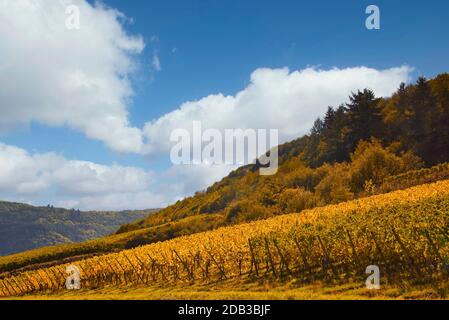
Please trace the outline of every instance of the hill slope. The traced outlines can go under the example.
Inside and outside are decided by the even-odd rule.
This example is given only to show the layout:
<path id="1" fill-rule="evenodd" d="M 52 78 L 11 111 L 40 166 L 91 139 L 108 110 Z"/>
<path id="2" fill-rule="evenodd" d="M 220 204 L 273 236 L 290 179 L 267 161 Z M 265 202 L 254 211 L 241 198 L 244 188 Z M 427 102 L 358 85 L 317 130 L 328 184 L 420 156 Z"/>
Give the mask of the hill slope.
<path id="1" fill-rule="evenodd" d="M 329 109 L 322 119 L 317 120 L 309 134 L 279 146 L 279 170 L 276 175 L 267 177 L 258 175 L 258 164 L 241 167 L 207 189 L 135 222 L 123 225 L 116 235 L 78 244 L 45 248 L 0 258 L 0 272 L 13 270 L 33 264 L 55 262 L 59 259 L 88 254 L 102 254 L 110 251 L 121 250 L 229 225 L 237 224 L 337 203 L 449 178 L 449 166 L 445 163 L 427 170 L 422 167 L 449 160 L 449 79 L 449 74 L 445 73 L 431 80 L 419 79 L 416 84 L 402 85 L 390 98 L 376 98 L 370 90 L 353 93 L 348 104 Z M 365 123 L 370 123 L 369 128 L 365 127 Z"/>
<path id="2" fill-rule="evenodd" d="M 294 279 L 303 285 L 316 280 L 335 283 L 365 282 L 365 267 L 375 264 L 381 269 L 382 283 L 387 282 L 389 286 L 403 286 L 404 282 L 439 285 L 446 281 L 446 263 L 449 252 L 448 238 L 449 214 L 449 180 L 338 204 L 307 210 L 298 214 L 288 214 L 264 220 L 237 225 L 148 245 L 107 255 L 75 262 L 81 273 L 83 289 L 97 289 L 109 286 L 119 287 L 124 286 L 132 287 L 144 285 L 151 287 L 159 285 L 174 287 L 195 283 L 205 289 L 212 283 L 232 279 L 245 279 L 250 282 L 265 279 L 280 283 L 288 279 Z M 64 271 L 68 264 L 5 276 L 1 281 L 0 293 L 4 296 L 19 295 L 34 292 L 58 292 L 65 287 L 66 275 Z"/>
<path id="3" fill-rule="evenodd" d="M 175 221 L 199 214 L 219 214 L 223 216 L 223 225 L 268 217 L 280 213 L 296 212 L 306 208 L 349 200 L 368 194 L 380 188 L 386 178 L 425 166 L 427 167 L 449 161 L 449 73 L 444 73 L 430 80 L 421 78 L 414 84 L 407 85 L 402 84 L 392 96 L 387 98 L 377 98 L 372 91 L 366 89 L 350 95 L 349 103 L 328 109 L 325 115 L 316 121 L 309 134 L 279 146 L 279 171 L 275 176 L 261 177 L 258 172 L 259 164 L 249 165 L 239 168 L 207 189 L 168 207 L 140 222 L 123 226 L 119 232 L 154 226 Z"/>
<path id="4" fill-rule="evenodd" d="M 49 207 L 37 207 L 20 203 L 0 202 L 0 255 L 5 255 L 41 247 L 67 243 L 80 242 L 104 236 L 115 232 L 119 226 L 144 217 L 148 215 L 149 211 L 98 212 L 85 212 Z"/>

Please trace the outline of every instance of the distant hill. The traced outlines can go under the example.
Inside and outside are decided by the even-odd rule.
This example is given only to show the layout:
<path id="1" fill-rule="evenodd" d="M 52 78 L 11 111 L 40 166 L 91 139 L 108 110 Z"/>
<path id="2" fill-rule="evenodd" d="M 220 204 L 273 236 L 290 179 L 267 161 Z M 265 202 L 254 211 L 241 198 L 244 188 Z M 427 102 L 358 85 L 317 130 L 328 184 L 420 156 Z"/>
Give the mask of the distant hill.
<path id="1" fill-rule="evenodd" d="M 0 255 L 6 255 L 45 246 L 67 243 L 80 242 L 104 236 L 115 232 L 122 225 L 145 217 L 154 210 L 110 212 L 86 212 L 50 207 L 37 207 L 25 204 L 6 202 L 0 202 Z"/>

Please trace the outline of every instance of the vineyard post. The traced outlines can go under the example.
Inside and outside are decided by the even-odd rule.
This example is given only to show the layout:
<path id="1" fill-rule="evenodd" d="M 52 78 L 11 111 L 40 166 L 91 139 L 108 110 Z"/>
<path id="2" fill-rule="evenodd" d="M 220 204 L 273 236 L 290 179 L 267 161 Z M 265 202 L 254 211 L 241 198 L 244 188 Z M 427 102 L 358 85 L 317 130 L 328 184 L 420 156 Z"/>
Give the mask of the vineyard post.
<path id="1" fill-rule="evenodd" d="M 84 267 L 90 271 L 90 276 L 87 275 L 89 274 L 88 272 L 84 272 L 84 268 L 82 268 L 82 271 L 85 276 L 85 280 L 87 280 L 88 278 L 89 284 L 92 287 L 94 287 L 98 285 L 96 275 L 96 273 L 93 268 L 92 269 L 88 261 L 89 260 L 84 260 Z M 80 265 L 79 267 L 81 267 Z"/>
<path id="2" fill-rule="evenodd" d="M 149 268 L 150 272 L 153 282 L 156 281 L 155 274 L 155 262 L 149 254 L 146 254 L 146 255 L 149 259 L 149 261 L 151 264 Z"/>
<path id="3" fill-rule="evenodd" d="M 180 276 L 179 275 L 179 266 L 177 265 L 173 267 L 174 269 L 174 277 L 175 281 L 181 280 Z"/>
<path id="4" fill-rule="evenodd" d="M 176 273 L 175 266 L 168 265 L 167 267 L 168 271 L 167 269 L 167 276 L 170 278 L 171 275 L 173 280 L 176 284 L 177 278 Z"/>
<path id="5" fill-rule="evenodd" d="M 151 270 L 152 274 L 151 272 L 153 282 L 155 282 L 157 278 L 157 271 L 156 262 L 154 261 L 152 261 Z"/>
<path id="6" fill-rule="evenodd" d="M 168 281 L 167 277 L 166 276 L 164 271 L 165 265 L 161 264 L 158 264 L 159 271 L 161 274 L 163 281 Z"/>
<path id="7" fill-rule="evenodd" d="M 190 281 L 194 281 L 194 274 L 193 276 L 192 272 L 189 267 L 187 262 L 183 260 L 175 249 L 172 249 L 173 252 L 181 263 L 186 271 L 188 275 Z"/>
<path id="8" fill-rule="evenodd" d="M 88 278 L 88 272 L 85 271 L 85 268 L 82 267 L 80 262 L 77 266 L 78 267 L 80 271 L 80 275 L 83 280 L 83 284 L 84 283 L 86 287 L 87 285 L 88 282 L 90 286 L 90 280 Z"/>
<path id="9" fill-rule="evenodd" d="M 131 268 L 138 277 L 142 282 L 142 283 L 146 283 L 145 282 L 143 278 L 135 267 L 134 265 L 126 254 L 123 251 L 123 256 L 124 256 L 131 266 Z"/>
<path id="10" fill-rule="evenodd" d="M 428 241 L 431 248 L 434 252 L 434 253 L 440 261 L 441 265 L 442 263 L 442 268 L 443 272 L 447 273 L 447 268 L 445 268 L 445 262 L 438 249 L 436 245 L 433 241 L 428 231 L 429 230 L 424 230 L 424 233 Z"/>
<path id="11" fill-rule="evenodd" d="M 162 254 L 162 255 L 167 266 L 167 276 L 170 280 L 170 275 L 171 275 L 174 282 L 176 283 L 177 281 L 176 269 L 175 267 L 179 265 L 177 264 L 179 263 L 175 262 L 177 258 L 175 256 L 172 250 L 171 253 L 171 260 L 167 260 L 165 256 L 165 255 Z"/>
<path id="12" fill-rule="evenodd" d="M 337 280 L 338 278 L 338 274 L 335 268 L 330 259 L 330 257 L 324 244 L 320 236 L 317 236 L 317 238 L 319 242 L 325 257 L 326 261 L 329 265 L 331 269 L 332 272 L 336 278 Z"/>
<path id="13" fill-rule="evenodd" d="M 205 266 L 205 276 L 208 281 L 209 279 L 209 270 L 211 262 L 211 261 L 212 260 L 208 259 Z"/>
<path id="14" fill-rule="evenodd" d="M 356 250 L 356 247 L 353 240 L 349 230 L 345 229 L 347 235 L 349 240 L 350 245 L 352 249 L 352 254 L 355 262 L 357 266 L 356 265 L 356 270 L 358 270 L 358 267 L 362 266 L 362 264 Z"/>
<path id="15" fill-rule="evenodd" d="M 120 280 L 118 276 L 118 274 L 114 267 L 113 266 L 110 262 L 109 260 L 105 259 L 106 260 L 105 262 L 109 267 L 112 271 L 111 277 L 111 281 L 112 283 L 112 278 L 114 278 L 116 285 L 118 285 L 120 281 L 118 280 Z"/>
<path id="16" fill-rule="evenodd" d="M 170 264 L 170 260 L 168 260 L 168 258 L 164 255 L 165 254 L 161 252 L 161 255 L 165 264 L 161 264 L 160 267 L 161 272 L 162 270 L 162 274 L 164 281 L 168 281 L 169 279 L 165 276 L 164 271 L 165 266 L 167 266 L 167 269 L 169 269 Z M 168 275 L 169 277 L 169 274 Z"/>
<path id="17" fill-rule="evenodd" d="M 225 273 L 224 267 L 219 264 L 214 257 L 211 252 L 210 252 L 206 249 L 205 248 L 206 253 L 210 256 L 211 259 L 215 264 L 218 268 L 219 269 L 221 278 L 223 278 L 227 279 L 227 277 Z"/>
<path id="18" fill-rule="evenodd" d="M 192 263 L 190 263 L 189 264 L 188 259 L 186 256 L 186 261 L 189 266 L 190 264 L 190 272 L 192 275 L 192 279 L 195 280 L 195 273 L 196 263 L 196 259 L 194 258 L 192 259 Z"/>
<path id="19" fill-rule="evenodd" d="M 239 276 L 243 275 L 242 274 L 242 268 L 243 262 L 242 258 L 239 258 L 238 262 L 239 270 Z"/>
<path id="20" fill-rule="evenodd" d="M 165 275 L 164 270 L 164 266 L 162 264 L 155 260 L 155 262 L 154 263 L 157 270 L 157 275 L 161 274 L 162 281 L 168 281 L 168 280 Z"/>
<path id="21" fill-rule="evenodd" d="M 380 243 L 378 242 L 376 234 L 373 232 L 371 232 L 371 237 L 375 244 L 377 252 L 378 250 L 379 255 L 385 266 L 386 276 L 388 281 L 392 280 L 392 276 L 394 276 L 390 274 L 390 268 L 385 256 L 382 250 Z"/>
<path id="22" fill-rule="evenodd" d="M 103 283 L 112 283 L 112 279 L 113 277 L 112 275 L 114 272 L 114 270 L 112 274 L 111 273 L 108 267 L 109 267 L 112 269 L 108 263 L 107 262 L 107 261 L 105 262 L 107 266 L 107 267 L 104 266 L 100 259 L 97 262 L 101 267 L 103 271 L 103 274 L 104 278 Z"/>
<path id="23" fill-rule="evenodd" d="M 345 229 L 345 231 L 348 237 L 350 245 L 351 245 L 353 255 L 354 259 L 358 265 L 361 265 L 357 252 L 356 247 L 352 238 L 350 231 L 347 229 Z"/>
<path id="24" fill-rule="evenodd" d="M 151 266 L 152 274 L 153 281 L 156 281 L 157 277 L 156 270 L 157 272 L 157 261 L 154 259 L 148 254 L 147 255 L 152 262 L 152 268 Z"/>
<path id="25" fill-rule="evenodd" d="M 251 259 L 250 273 L 251 275 L 252 271 L 254 265 L 255 272 L 257 276 L 259 276 L 259 272 L 258 263 L 255 257 L 254 249 L 253 245 L 251 241 L 251 239 L 248 239 L 249 249 L 250 249 Z"/>
<path id="26" fill-rule="evenodd" d="M 134 254 L 133 255 L 138 262 L 142 268 L 142 270 L 144 270 L 146 276 L 145 279 L 145 283 L 148 283 L 149 281 L 149 273 L 148 266 L 137 256 L 139 255 Z"/>
<path id="27" fill-rule="evenodd" d="M 276 239 L 273 239 L 273 243 L 280 256 L 281 260 L 281 275 L 283 272 L 283 267 L 284 265 L 287 273 L 288 274 L 290 274 L 291 273 L 287 262 L 279 247 L 277 242 Z"/>
<path id="28" fill-rule="evenodd" d="M 302 259 L 303 260 L 304 268 L 308 270 L 309 276 L 310 276 L 312 281 L 314 280 L 314 276 L 310 266 L 307 260 L 307 257 L 301 248 L 300 244 L 296 236 L 294 237 L 294 241 L 296 245 Z"/>
<path id="29" fill-rule="evenodd" d="M 392 225 L 391 229 L 394 236 L 396 240 L 399 244 L 401 248 L 404 252 L 406 256 L 409 261 L 409 263 L 412 267 L 418 277 L 421 277 L 421 273 L 419 269 L 416 265 L 413 258 L 408 250 L 405 246 L 401 239 L 397 233 L 394 227 Z"/>
<path id="30" fill-rule="evenodd" d="M 269 261 L 271 266 L 272 272 L 275 277 L 277 276 L 277 273 L 275 267 L 274 262 L 272 258 L 271 252 L 269 247 L 269 243 L 267 237 L 264 238 L 265 244 L 265 248 L 267 255 Z"/>
<path id="31" fill-rule="evenodd" d="M 112 265 L 109 261 L 109 259 L 105 257 L 104 261 L 105 267 L 104 266 L 102 262 L 98 261 L 101 266 L 105 271 L 105 279 L 106 283 L 111 283 L 111 284 L 115 282 L 116 286 L 119 283 L 117 275 L 117 273 Z"/>
<path id="32" fill-rule="evenodd" d="M 126 271 L 120 263 L 116 257 L 114 257 L 114 261 L 118 264 L 120 268 L 123 272 L 124 278 L 124 282 L 126 286 L 128 282 L 127 283 L 128 278 L 127 280 L 127 275 Z"/>
<path id="33" fill-rule="evenodd" d="M 205 270 L 202 265 L 201 262 L 201 256 L 199 250 L 194 256 L 189 250 L 189 254 L 196 262 L 198 267 L 201 269 L 203 281 L 206 277 L 206 275 Z"/>

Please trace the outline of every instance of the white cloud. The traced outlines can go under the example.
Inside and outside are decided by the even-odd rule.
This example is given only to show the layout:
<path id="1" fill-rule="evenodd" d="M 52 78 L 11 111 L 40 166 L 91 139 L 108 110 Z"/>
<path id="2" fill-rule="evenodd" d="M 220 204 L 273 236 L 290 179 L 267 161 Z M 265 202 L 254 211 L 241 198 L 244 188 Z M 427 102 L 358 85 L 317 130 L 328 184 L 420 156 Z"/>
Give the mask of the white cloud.
<path id="1" fill-rule="evenodd" d="M 383 70 L 361 67 L 324 70 L 313 68 L 298 70 L 260 68 L 252 73 L 249 85 L 234 95 L 212 94 L 197 100 L 185 102 L 175 110 L 147 123 L 143 129 L 134 127 L 129 122 L 127 106 L 134 93 L 128 77 L 138 68 L 137 57 L 144 50 L 145 44 L 141 37 L 126 34 L 123 24 L 130 21 L 122 13 L 99 4 L 91 5 L 85 0 L 0 0 L 0 131 L 8 130 L 15 126 L 35 121 L 50 126 L 67 126 L 84 133 L 87 137 L 103 141 L 111 150 L 134 153 L 167 153 L 173 145 L 169 138 L 172 130 L 182 128 L 191 130 L 193 121 L 202 121 L 203 129 L 250 128 L 278 128 L 281 143 L 300 136 L 308 131 L 317 117 L 322 116 L 329 105 L 337 106 L 346 100 L 351 91 L 369 87 L 379 96 L 390 95 L 402 81 L 407 82 L 412 69 L 407 66 Z M 173 167 L 166 172 L 154 173 L 137 168 L 116 165 L 104 166 L 92 162 L 66 159 L 55 153 L 31 154 L 25 150 L 0 143 L 0 197 L 29 202 L 34 199 L 53 199 L 61 205 L 86 209 L 114 209 L 159 207 L 178 197 L 182 197 L 204 188 L 226 175 L 236 167 L 203 165 Z M 80 30 L 66 29 L 66 7 L 69 3 L 80 7 Z M 158 52 L 154 49 L 151 63 L 154 71 L 162 70 Z M 158 37 L 152 36 L 148 42 L 158 42 Z M 155 180 L 163 181 L 153 186 Z"/>
<path id="2" fill-rule="evenodd" d="M 159 194 L 155 194 L 149 191 L 140 191 L 142 192 L 128 193 L 111 193 L 100 196 L 86 196 L 82 197 L 77 200 L 63 201 L 58 201 L 57 206 L 69 208 L 82 208 L 94 210 L 124 210 L 139 209 L 160 208 L 164 207 L 168 204 L 165 196 Z"/>
<path id="3" fill-rule="evenodd" d="M 0 196 L 4 199 L 35 199 L 39 202 L 46 203 L 50 199 L 54 199 L 56 205 L 86 209 L 137 209 L 156 207 L 168 203 L 164 196 L 150 191 L 155 180 L 154 173 L 139 168 L 120 166 L 115 164 L 108 166 L 87 161 L 69 160 L 55 153 L 31 154 L 20 148 L 0 143 Z"/>
<path id="4" fill-rule="evenodd" d="M 229 128 L 255 129 L 266 128 L 279 129 L 279 143 L 296 138 L 308 132 L 317 117 L 323 116 L 328 106 L 336 106 L 348 100 L 349 94 L 359 89 L 370 88 L 379 96 L 388 96 L 396 90 L 400 83 L 408 81 L 412 69 L 406 66 L 384 70 L 378 70 L 364 67 L 324 70 L 313 68 L 290 72 L 287 68 L 279 69 L 258 69 L 252 73 L 250 84 L 234 96 L 225 96 L 221 94 L 215 94 L 193 101 L 185 102 L 177 109 L 157 119 L 147 123 L 144 128 L 147 143 L 145 153 L 167 153 L 174 144 L 168 139 L 172 130 L 182 128 L 192 132 L 192 121 L 201 121 L 203 129 L 212 128 L 223 130 Z M 170 194 L 186 196 L 191 194 L 195 191 L 204 189 L 228 174 L 237 167 L 222 165 L 210 166 L 206 165 L 172 166 L 166 174 L 166 178 L 173 178 L 177 183 L 169 190 Z"/>
<path id="5" fill-rule="evenodd" d="M 133 56 L 142 52 L 144 48 L 144 42 L 140 36 L 130 36 L 124 31 L 122 23 L 127 20 L 120 12 L 108 8 L 101 4 L 91 5 L 86 0 L 38 0 L 1 0 L 0 5 L 0 130 L 6 130 L 19 124 L 25 124 L 34 121 L 53 126 L 68 126 L 84 133 L 90 138 L 101 140 L 111 149 L 122 152 L 140 152 L 143 146 L 141 130 L 131 126 L 128 120 L 127 103 L 133 93 L 128 77 L 137 68 Z M 68 4 L 78 5 L 80 12 L 80 30 L 70 30 L 66 28 L 65 21 L 67 17 L 65 10 Z"/>
<path id="6" fill-rule="evenodd" d="M 255 129 L 264 128 L 279 129 L 279 135 L 281 143 L 305 134 L 312 126 L 315 119 L 323 115 L 328 106 L 336 106 L 348 100 L 349 93 L 358 89 L 370 88 L 379 96 L 387 96 L 394 92 L 402 81 L 407 82 L 412 69 L 407 66 L 382 70 L 378 70 L 364 67 L 324 70 L 313 68 L 290 72 L 287 68 L 279 69 L 258 69 L 252 73 L 250 84 L 234 96 L 225 96 L 221 94 L 215 94 L 193 101 L 185 102 L 177 109 L 157 119 L 147 123 L 144 128 L 144 133 L 147 139 L 146 152 L 151 153 L 168 152 L 173 144 L 169 139 L 172 130 L 182 128 L 192 131 L 192 121 L 202 121 L 203 129 L 212 128 L 223 130 L 227 128 L 251 128 Z"/>
<path id="7" fill-rule="evenodd" d="M 83 210 L 114 210 L 160 208 L 192 194 L 196 191 L 204 189 L 225 176 L 238 166 L 212 166 L 206 165 L 174 166 L 163 172 L 151 172 L 135 167 L 120 166 L 115 164 L 108 166 L 86 161 L 70 160 L 54 153 L 30 153 L 21 148 L 5 144 L 0 142 L 0 200 L 15 201 L 39 205 L 45 205 L 49 203 L 59 207 L 72 208 L 79 208 Z"/>
<path id="8" fill-rule="evenodd" d="M 230 96 L 215 94 L 182 104 L 179 108 L 159 118 L 147 123 L 143 129 L 134 127 L 129 122 L 127 104 L 134 93 L 128 77 L 136 68 L 135 56 L 144 50 L 144 42 L 140 36 L 129 36 L 122 25 L 127 19 L 122 13 L 99 4 L 91 5 L 86 0 L 20 0 L 2 0 L 0 4 L 0 113 L 0 131 L 9 129 L 18 124 L 27 124 L 34 121 L 53 126 L 67 125 L 86 134 L 90 138 L 101 140 L 112 150 L 135 153 L 168 152 L 171 145 L 169 138 L 171 130 L 178 128 L 190 129 L 193 120 L 201 120 L 205 128 L 279 128 L 281 142 L 294 138 L 307 132 L 316 117 L 322 115 L 328 105 L 337 105 L 345 100 L 351 91 L 368 87 L 374 90 L 377 95 L 387 95 L 393 92 L 401 81 L 406 81 L 411 69 L 406 67 L 378 70 L 364 67 L 324 70 L 312 68 L 291 72 L 287 69 L 257 69 L 252 73 L 250 84 L 237 94 Z M 65 9 L 68 4 L 76 4 L 80 9 L 80 30 L 68 30 L 65 25 L 66 14 Z M 152 67 L 156 72 L 162 69 L 158 53 L 155 49 L 152 58 Z M 157 37 L 152 36 L 149 41 L 157 41 Z"/>
<path id="9" fill-rule="evenodd" d="M 316 117 L 322 116 L 328 105 L 338 105 L 346 100 L 350 92 L 367 87 L 372 89 L 380 96 L 390 95 L 402 81 L 407 81 L 411 69 L 406 67 L 378 70 L 361 67 L 356 68 L 324 70 L 310 69 L 291 72 L 286 69 L 258 69 L 251 76 L 251 83 L 243 90 L 232 96 L 225 96 L 221 94 L 211 95 L 195 101 L 184 103 L 177 109 L 145 125 L 144 130 L 147 140 L 145 152 L 163 153 L 169 151 L 171 145 L 169 138 L 171 130 L 178 128 L 191 129 L 193 120 L 201 120 L 204 128 L 278 128 L 280 132 L 280 142 L 300 136 L 308 131 Z M 174 166 L 165 172 L 151 173 L 138 168 L 126 167 L 116 165 L 105 166 L 86 161 L 68 160 L 54 153 L 38 154 L 31 154 L 20 148 L 0 144 L 0 196 L 7 199 L 19 199 L 23 202 L 33 202 L 29 199 L 54 199 L 56 204 L 67 207 L 76 207 L 84 209 L 135 209 L 153 207 L 162 207 L 178 199 L 192 194 L 196 191 L 204 189 L 234 170 L 237 166 L 212 166 L 206 165 Z"/>

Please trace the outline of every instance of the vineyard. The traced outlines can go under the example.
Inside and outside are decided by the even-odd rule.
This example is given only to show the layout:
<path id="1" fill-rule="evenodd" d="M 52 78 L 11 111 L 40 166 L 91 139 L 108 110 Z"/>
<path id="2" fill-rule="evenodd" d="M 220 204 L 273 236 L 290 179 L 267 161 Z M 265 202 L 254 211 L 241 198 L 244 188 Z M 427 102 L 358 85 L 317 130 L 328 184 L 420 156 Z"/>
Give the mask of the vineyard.
<path id="1" fill-rule="evenodd" d="M 411 170 L 400 174 L 387 177 L 380 186 L 378 191 L 381 193 L 390 192 L 390 191 L 402 189 L 414 186 L 423 184 L 430 183 L 442 180 L 449 179 L 449 163 L 443 163 L 437 165 L 430 168 L 425 168 L 417 170 Z"/>
<path id="2" fill-rule="evenodd" d="M 281 280 L 292 276 L 306 283 L 318 279 L 336 281 L 366 277 L 365 268 L 369 265 L 377 265 L 388 283 L 397 283 L 405 279 L 426 283 L 440 281 L 449 271 L 446 267 L 449 261 L 449 180 L 328 206 L 306 210 L 298 214 L 290 214 L 181 237 L 132 249 L 78 261 L 74 263 L 80 271 L 82 289 L 92 289 L 110 286 L 158 284 L 172 286 L 181 283 L 199 282 L 204 284 L 236 277 L 246 277 L 253 279 L 268 277 Z M 4 276 L 0 281 L 0 295 L 4 297 L 23 295 L 38 292 L 54 292 L 65 289 L 67 276 L 66 269 L 70 264 L 62 264 L 56 266 Z"/>

